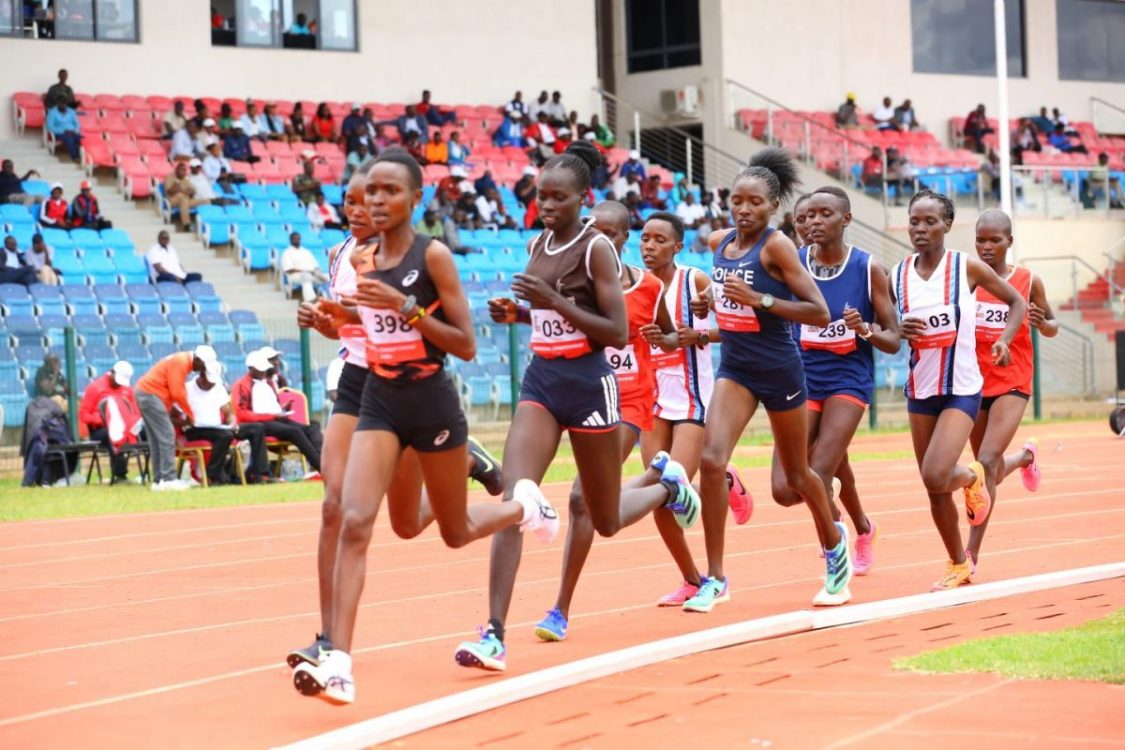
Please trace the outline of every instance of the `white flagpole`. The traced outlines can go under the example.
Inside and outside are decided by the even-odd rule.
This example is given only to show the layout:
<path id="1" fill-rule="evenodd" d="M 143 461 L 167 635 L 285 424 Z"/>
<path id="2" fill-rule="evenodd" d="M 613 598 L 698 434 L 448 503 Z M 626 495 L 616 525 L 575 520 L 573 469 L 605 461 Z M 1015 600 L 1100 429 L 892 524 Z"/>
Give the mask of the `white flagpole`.
<path id="1" fill-rule="evenodd" d="M 1000 179 L 1000 208 L 1010 216 L 1012 215 L 1012 191 L 1011 158 L 1009 118 L 1007 49 L 1006 42 L 1006 25 L 1005 0 L 994 0 L 995 28 L 996 39 L 995 43 L 998 97 L 998 107 L 997 116 L 998 120 Z"/>

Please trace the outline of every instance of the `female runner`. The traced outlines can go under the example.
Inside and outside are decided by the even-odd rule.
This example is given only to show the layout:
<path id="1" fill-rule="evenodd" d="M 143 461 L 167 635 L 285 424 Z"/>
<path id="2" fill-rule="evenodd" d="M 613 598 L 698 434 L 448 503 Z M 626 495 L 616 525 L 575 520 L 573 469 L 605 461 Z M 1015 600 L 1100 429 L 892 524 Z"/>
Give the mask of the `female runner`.
<path id="1" fill-rule="evenodd" d="M 969 582 L 972 570 L 962 543 L 952 492 L 963 488 L 966 514 L 971 525 L 981 525 L 990 514 L 991 500 L 983 466 L 976 460 L 966 468 L 956 463 L 970 436 L 980 407 L 982 379 L 976 354 L 976 304 L 974 292 L 979 286 L 1010 307 L 1004 330 L 989 346 L 992 364 L 1006 367 L 1010 358 L 1009 345 L 1020 329 L 1027 307 L 1019 293 L 983 262 L 964 253 L 945 249 L 945 238 L 956 215 L 953 203 L 947 196 L 922 189 L 909 202 L 909 234 L 915 253 L 897 264 L 891 272 L 892 292 L 900 319 L 900 333 L 911 345 L 910 372 L 904 388 L 915 454 L 930 501 L 931 513 L 949 557 L 944 575 L 932 585 L 933 590 L 950 589 Z"/>
<path id="2" fill-rule="evenodd" d="M 986 485 L 995 511 L 996 487 L 1007 476 L 1018 468 L 1025 488 L 1033 492 L 1038 489 L 1041 479 L 1037 458 L 1038 444 L 1034 437 L 1026 441 L 1021 450 L 1005 455 L 1019 425 L 1030 397 L 1034 365 L 1030 329 L 1035 328 L 1045 337 L 1055 337 L 1060 329 L 1047 300 L 1042 280 L 1023 267 L 1009 265 L 1006 254 L 1013 243 L 1011 219 L 1001 211 L 993 209 L 981 213 L 976 225 L 976 250 L 979 258 L 1013 287 L 1028 304 L 1027 325 L 1021 325 L 1010 346 L 1011 363 L 1005 368 L 992 364 L 991 344 L 1002 334 L 1011 313 L 1008 305 L 992 296 L 986 289 L 977 291 L 976 336 L 977 357 L 984 382 L 980 412 L 969 439 L 974 455 L 984 468 Z M 979 560 L 980 548 L 991 514 L 980 525 L 970 527 L 966 553 L 974 570 Z"/>
<path id="3" fill-rule="evenodd" d="M 378 240 L 377 250 L 359 260 L 356 294 L 352 300 L 359 310 L 347 322 L 362 324 L 367 339 L 366 356 L 369 368 L 343 484 L 343 514 L 335 569 L 330 637 L 333 648 L 319 664 L 301 663 L 294 672 L 294 684 L 302 694 L 320 696 L 333 703 L 352 703 L 356 694 L 350 654 L 358 605 L 365 578 L 366 555 L 379 505 L 386 494 L 392 526 L 401 537 L 412 537 L 435 519 L 447 545 L 456 548 L 505 528 L 521 525 L 549 541 L 557 530 L 557 515 L 543 497 L 518 497 L 518 502 L 467 507 L 465 479 L 467 426 L 455 388 L 443 365 L 447 352 L 468 361 L 476 354 L 471 315 L 448 247 L 412 230 L 411 214 L 421 196 L 421 166 L 404 150 L 394 146 L 381 153 L 368 173 L 366 202 Z M 415 451 L 418 466 L 399 465 L 405 448 Z M 422 504 L 422 481 L 428 487 L 428 504 Z"/>
<path id="4" fill-rule="evenodd" d="M 845 191 L 829 185 L 811 193 L 803 205 L 804 231 L 811 244 L 798 250 L 802 263 L 812 276 L 828 304 L 831 323 L 826 327 L 804 324 L 795 327 L 804 367 L 809 399 L 809 461 L 832 500 L 831 479 L 840 469 L 849 445 L 872 397 L 874 386 L 874 347 L 891 354 L 900 348 L 895 311 L 890 300 L 887 273 L 867 252 L 844 243 L 844 233 L 851 221 L 850 202 Z M 868 519 L 855 492 L 841 492 L 841 498 L 856 530 L 854 574 L 865 575 L 872 565 L 878 526 Z M 788 487 L 775 450 L 772 475 L 774 499 L 785 506 L 801 503 L 801 497 Z M 874 331 L 870 323 L 877 322 L 882 330 Z"/>
<path id="5" fill-rule="evenodd" d="M 682 605 L 686 611 L 709 612 L 718 603 L 729 601 L 729 584 L 723 569 L 726 467 L 741 434 L 760 402 L 767 410 L 786 484 L 806 502 L 813 516 L 821 548 L 825 549 L 826 569 L 824 590 L 818 594 L 815 603 L 839 604 L 851 597 L 846 588 L 852 573 L 845 525 L 833 522 L 824 485 L 808 465 L 808 424 L 804 370 L 791 330 L 792 322 L 826 327 L 830 321 L 827 306 L 815 282 L 801 264 L 793 243 L 769 226 L 770 217 L 791 194 L 798 176 L 792 157 L 783 149 L 767 148 L 757 153 L 732 186 L 730 202 L 737 229 L 712 232 L 710 243 L 715 252 L 711 291 L 692 302 L 693 311 L 700 316 L 714 308 L 722 339 L 721 360 L 706 427 L 700 480 L 709 571 L 698 593 Z"/>
<path id="6" fill-rule="evenodd" d="M 533 358 L 524 375 L 520 397 L 505 443 L 504 499 L 533 503 L 542 496 L 538 484 L 556 453 L 563 430 L 568 432 L 591 523 L 599 534 L 609 537 L 667 503 L 686 527 L 698 518 L 698 497 L 681 465 L 669 461 L 658 486 L 621 491 L 618 384 L 603 350 L 607 347 L 623 348 L 628 344 L 628 323 L 617 254 L 611 242 L 595 228 L 581 221 L 580 208 L 590 186 L 591 170 L 601 159 L 591 144 L 580 140 L 547 162 L 539 175 L 537 199 L 545 231 L 529 242 L 529 261 L 525 272 L 514 276 L 513 293 L 530 304 L 530 310 L 507 298 L 489 300 L 493 320 L 504 323 L 531 321 Z M 515 532 L 496 535 L 492 548 L 490 586 L 490 618 L 478 641 L 463 642 L 454 654 L 461 666 L 500 671 L 506 668 L 504 629 L 520 559 L 522 540 Z"/>

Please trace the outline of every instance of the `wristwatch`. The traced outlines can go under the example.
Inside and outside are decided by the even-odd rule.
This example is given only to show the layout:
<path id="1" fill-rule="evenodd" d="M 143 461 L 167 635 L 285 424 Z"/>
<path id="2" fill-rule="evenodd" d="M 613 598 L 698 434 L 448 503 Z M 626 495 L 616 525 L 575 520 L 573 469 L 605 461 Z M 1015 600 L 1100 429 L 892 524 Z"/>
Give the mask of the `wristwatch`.
<path id="1" fill-rule="evenodd" d="M 760 300 L 760 304 L 761 308 L 767 310 L 773 307 L 775 303 L 775 299 L 772 294 L 766 293 L 761 296 Z"/>
<path id="2" fill-rule="evenodd" d="M 417 298 L 413 295 L 408 295 L 405 299 L 402 306 L 399 311 L 402 316 L 406 317 L 417 304 Z"/>
<path id="3" fill-rule="evenodd" d="M 710 338 L 709 331 L 704 331 L 700 333 L 698 341 L 698 346 L 702 347 L 710 344 Z"/>
<path id="4" fill-rule="evenodd" d="M 865 325 L 866 332 L 859 332 L 858 334 L 862 339 L 867 340 L 873 336 L 874 332 L 868 324 Z"/>

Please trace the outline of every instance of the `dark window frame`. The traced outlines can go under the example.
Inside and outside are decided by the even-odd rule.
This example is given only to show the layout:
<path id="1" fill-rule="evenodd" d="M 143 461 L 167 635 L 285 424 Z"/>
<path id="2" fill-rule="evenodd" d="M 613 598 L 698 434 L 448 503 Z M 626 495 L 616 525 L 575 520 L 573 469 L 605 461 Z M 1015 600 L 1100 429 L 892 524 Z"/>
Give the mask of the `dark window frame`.
<path id="1" fill-rule="evenodd" d="M 92 16 L 90 37 L 59 37 L 56 32 L 51 36 L 30 36 L 26 34 L 22 0 L 0 0 L 0 4 L 10 5 L 13 22 L 11 29 L 5 30 L 0 26 L 0 38 L 17 39 L 26 39 L 38 41 L 53 41 L 122 44 L 141 44 L 141 0 L 121 0 L 125 3 L 131 3 L 133 8 L 133 38 L 106 38 L 98 36 L 98 7 L 101 0 L 91 0 Z"/>
<path id="2" fill-rule="evenodd" d="M 1108 44 L 1112 44 L 1114 40 L 1107 38 L 1107 54 L 1104 60 L 1105 69 L 1094 75 L 1083 75 L 1086 71 L 1079 69 L 1083 61 L 1075 58 L 1070 50 L 1073 43 L 1064 43 L 1064 35 L 1070 36 L 1070 28 L 1064 31 L 1063 19 L 1068 16 L 1073 0 L 1056 0 L 1056 37 L 1058 61 L 1057 76 L 1060 81 L 1125 83 L 1125 63 L 1120 63 L 1115 70 L 1112 56 L 1108 55 Z M 1125 3 L 1100 0 L 1084 0 L 1080 3 L 1074 3 L 1074 7 L 1084 8 L 1101 7 L 1107 11 L 1111 8 L 1125 17 Z M 1093 48 L 1089 45 L 1094 41 L 1083 35 L 1083 48 L 1087 53 Z M 1074 66 L 1068 69 L 1063 66 Z"/>
<path id="3" fill-rule="evenodd" d="M 289 26 L 279 29 L 277 33 L 277 38 L 267 43 L 239 43 L 237 36 L 237 16 L 238 4 L 235 5 L 235 30 L 230 31 L 224 30 L 224 35 L 233 34 L 233 43 L 217 42 L 215 31 L 219 31 L 212 28 L 212 47 L 233 47 L 250 50 L 290 50 L 324 52 L 359 53 L 360 47 L 359 0 L 350 0 L 354 40 L 352 48 L 338 47 L 321 47 L 321 37 L 319 29 L 313 37 L 316 42 L 314 46 L 285 46 L 285 39 Z M 276 12 L 281 13 L 281 0 L 271 0 Z M 208 27 L 210 30 L 210 10 L 208 6 Z M 322 10 L 320 4 L 321 0 L 317 0 L 318 11 Z"/>
<path id="4" fill-rule="evenodd" d="M 697 23 L 699 38 L 694 43 L 668 44 L 667 24 L 668 20 L 667 4 L 670 0 L 626 0 L 625 6 L 626 73 L 630 74 L 697 66 L 702 64 L 702 22 Z M 633 45 L 633 3 L 643 3 L 648 6 L 649 12 L 655 12 L 660 19 L 662 44 L 657 47 L 636 50 Z M 698 52 L 698 61 L 687 64 L 670 64 L 669 60 L 674 54 Z M 636 62 L 641 59 L 654 58 L 660 56 L 660 64 L 654 67 L 637 68 Z M 697 16 L 700 10 L 698 0 L 688 0 L 694 3 Z"/>
<path id="5" fill-rule="evenodd" d="M 993 5 L 990 1 L 973 7 L 986 12 L 992 34 L 988 41 L 992 54 L 989 69 L 974 71 L 970 70 L 938 69 L 936 65 L 927 65 L 925 60 L 919 65 L 919 28 L 917 24 L 916 13 L 917 2 L 929 2 L 933 0 L 911 0 L 910 8 L 912 73 L 923 75 L 957 75 L 981 77 L 996 77 L 994 32 L 993 19 Z M 1016 24 L 1007 23 L 1009 42 L 1007 46 L 1009 59 L 1008 78 L 1028 78 L 1027 29 L 1027 0 L 1007 0 L 1006 8 L 1010 8 L 1018 3 L 1018 19 Z M 1019 62 L 1019 71 L 1015 71 L 1011 61 L 1014 53 L 1011 37 L 1013 28 L 1017 31 L 1018 50 L 1016 56 Z M 942 36 L 942 42 L 947 43 L 952 39 L 958 39 L 956 35 Z"/>

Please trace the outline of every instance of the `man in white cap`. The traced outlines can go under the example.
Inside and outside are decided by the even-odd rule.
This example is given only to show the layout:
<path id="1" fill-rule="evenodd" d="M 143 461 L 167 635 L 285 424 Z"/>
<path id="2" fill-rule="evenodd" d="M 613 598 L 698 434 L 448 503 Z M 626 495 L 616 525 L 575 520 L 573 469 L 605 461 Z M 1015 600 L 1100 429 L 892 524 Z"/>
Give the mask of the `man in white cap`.
<path id="1" fill-rule="evenodd" d="M 136 388 L 136 400 L 143 418 L 150 449 L 153 478 L 153 490 L 182 490 L 188 486 L 175 476 L 175 425 L 191 425 L 192 411 L 187 396 L 187 382 L 192 373 L 203 373 L 209 366 L 214 368 L 219 360 L 212 346 L 202 345 L 189 352 L 180 352 L 169 355 L 152 367 L 138 382 Z"/>
<path id="2" fill-rule="evenodd" d="M 276 387 L 272 379 L 275 369 L 266 355 L 267 351 L 257 350 L 246 357 L 247 373 L 233 384 L 233 399 L 235 406 L 235 417 L 240 425 L 259 424 L 264 430 L 264 435 L 293 444 L 305 457 L 313 472 L 320 472 L 320 453 L 323 441 L 318 423 L 302 424 L 291 419 L 291 412 L 282 407 Z"/>
<path id="3" fill-rule="evenodd" d="M 628 159 L 620 167 L 618 173 L 620 177 L 625 177 L 631 173 L 636 175 L 638 182 L 646 180 L 646 170 L 644 164 L 640 162 L 640 151 L 633 149 L 628 152 Z"/>
<path id="4" fill-rule="evenodd" d="M 78 415 L 79 421 L 85 428 L 91 440 L 99 442 L 110 453 L 113 482 L 122 481 L 127 478 L 127 457 L 117 452 L 123 445 L 136 443 L 143 426 L 143 420 L 130 383 L 135 370 L 128 361 L 118 361 L 106 373 L 90 382 L 82 396 Z"/>
<path id="5" fill-rule="evenodd" d="M 232 478 L 224 471 L 231 444 L 235 438 L 235 427 L 230 406 L 230 396 L 222 383 L 220 362 L 205 362 L 204 370 L 186 384 L 187 399 L 191 409 L 191 422 L 183 426 L 183 437 L 190 442 L 203 441 L 211 444 L 210 455 L 205 468 L 209 485 L 225 484 Z"/>
<path id="6" fill-rule="evenodd" d="M 251 163 L 259 162 L 260 158 L 252 153 L 249 137 L 245 133 L 242 122 L 238 120 L 234 120 L 231 125 L 231 129 L 224 140 L 223 153 L 229 160 Z"/>
<path id="7" fill-rule="evenodd" d="M 282 352 L 269 345 L 265 345 L 258 350 L 269 362 L 273 370 L 270 380 L 276 388 L 285 388 L 289 387 L 289 382 L 284 374 L 284 364 L 282 360 Z"/>
<path id="8" fill-rule="evenodd" d="M 189 161 L 190 174 L 188 178 L 195 190 L 194 197 L 214 205 L 231 205 L 239 203 L 237 199 L 220 196 L 216 191 L 211 181 L 203 171 L 203 163 L 199 158 L 194 158 Z"/>

